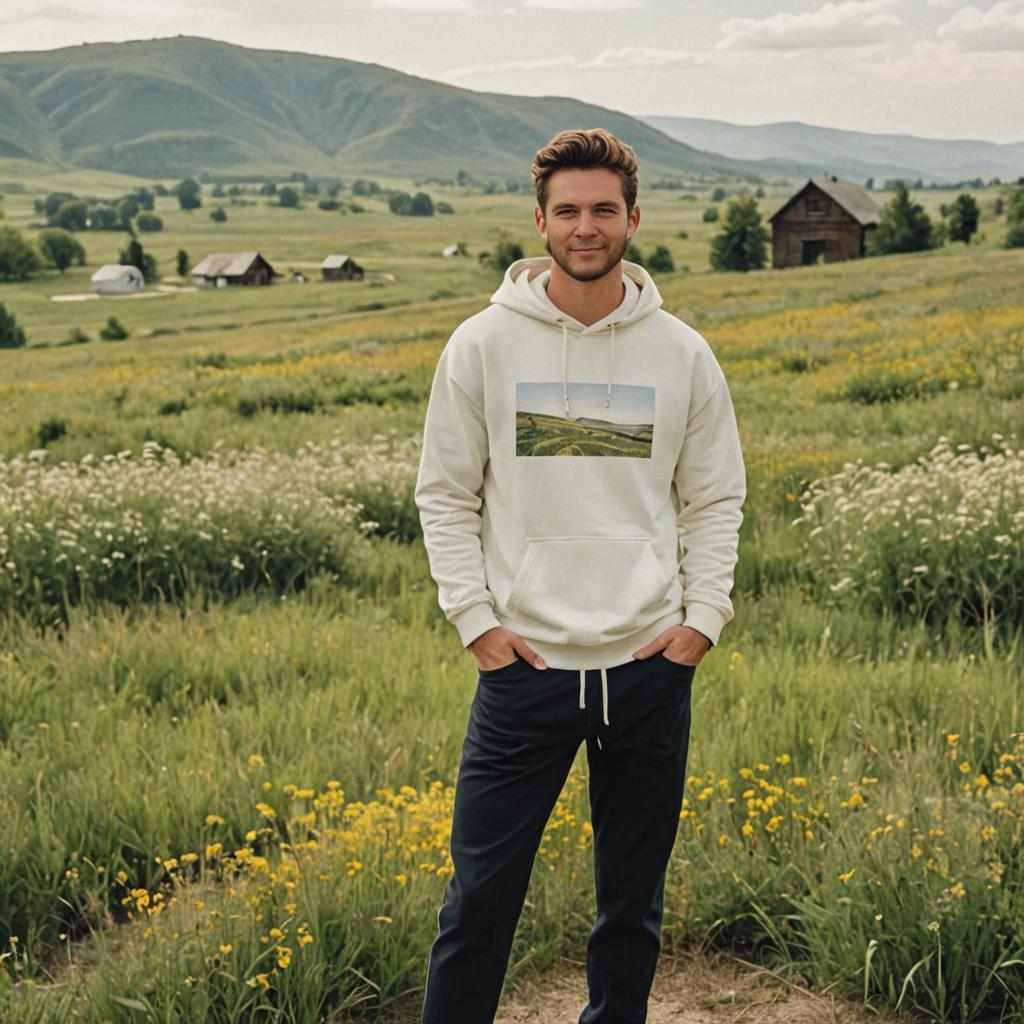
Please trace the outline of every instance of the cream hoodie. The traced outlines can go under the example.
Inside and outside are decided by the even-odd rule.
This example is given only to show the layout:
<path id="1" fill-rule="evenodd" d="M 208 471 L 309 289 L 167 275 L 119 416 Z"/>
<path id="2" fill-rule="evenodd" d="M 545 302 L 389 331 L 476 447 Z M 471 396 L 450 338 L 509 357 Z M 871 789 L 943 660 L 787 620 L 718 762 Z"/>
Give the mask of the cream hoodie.
<path id="1" fill-rule="evenodd" d="M 632 660 L 634 651 L 672 625 L 685 622 L 717 644 L 722 627 L 734 616 L 730 599 L 745 492 L 745 473 L 733 408 L 722 370 L 702 336 L 663 309 L 654 281 L 640 265 L 622 262 L 626 293 L 617 311 L 587 327 L 555 307 L 544 290 L 550 257 L 520 260 L 510 266 L 489 307 L 458 326 L 441 354 L 431 390 L 415 496 L 440 606 L 465 645 L 499 624 L 519 634 L 552 668 L 604 669 Z"/>

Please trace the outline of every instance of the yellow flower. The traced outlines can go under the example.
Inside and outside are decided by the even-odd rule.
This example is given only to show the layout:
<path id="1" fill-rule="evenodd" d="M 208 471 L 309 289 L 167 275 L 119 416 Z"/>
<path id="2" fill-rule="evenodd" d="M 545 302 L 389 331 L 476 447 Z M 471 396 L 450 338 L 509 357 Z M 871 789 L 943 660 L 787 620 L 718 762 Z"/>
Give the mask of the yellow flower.
<path id="1" fill-rule="evenodd" d="M 232 951 L 233 948 L 231 944 L 220 944 L 219 949 L 220 953 L 224 955 L 229 955 Z"/>
<path id="2" fill-rule="evenodd" d="M 407 876 L 403 873 L 399 873 L 394 876 L 394 880 L 400 884 L 404 886 L 407 881 Z"/>
<path id="3" fill-rule="evenodd" d="M 807 781 L 806 777 L 794 777 L 791 781 L 793 786 L 802 787 L 806 785 Z"/>
<path id="4" fill-rule="evenodd" d="M 280 969 L 285 970 L 290 966 L 293 951 L 290 947 L 276 946 L 277 964 Z"/>
<path id="5" fill-rule="evenodd" d="M 255 805 L 260 814 L 268 819 L 272 820 L 276 818 L 276 812 L 270 805 L 261 802 Z"/>
<path id="6" fill-rule="evenodd" d="M 957 744 L 959 740 L 960 734 L 949 733 L 946 737 L 947 742 L 951 747 Z"/>
<path id="7" fill-rule="evenodd" d="M 210 814 L 205 818 L 205 825 L 209 826 L 224 825 L 224 819 L 218 815 Z"/>
<path id="8" fill-rule="evenodd" d="M 384 915 L 375 916 L 372 920 L 377 921 L 391 925 L 393 922 L 392 917 Z"/>
<path id="9" fill-rule="evenodd" d="M 839 880 L 843 882 L 843 883 L 847 883 L 853 876 L 855 874 L 856 868 L 854 868 L 847 872 L 838 875 Z"/>

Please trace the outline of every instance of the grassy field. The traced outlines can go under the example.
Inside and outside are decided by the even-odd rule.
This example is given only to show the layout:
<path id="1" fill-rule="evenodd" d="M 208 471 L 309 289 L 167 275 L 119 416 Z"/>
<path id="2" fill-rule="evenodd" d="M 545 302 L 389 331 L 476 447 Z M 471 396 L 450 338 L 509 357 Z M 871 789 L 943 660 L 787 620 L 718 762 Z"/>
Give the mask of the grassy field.
<path id="1" fill-rule="evenodd" d="M 411 500 L 420 429 L 434 364 L 451 328 L 486 302 L 499 278 L 474 258 L 505 235 L 539 255 L 527 197 L 431 189 L 457 212 L 424 220 L 393 217 L 373 198 L 362 215 L 230 206 L 225 225 L 157 203 L 167 230 L 142 239 L 168 272 L 180 247 L 196 261 L 208 251 L 260 249 L 280 271 L 313 270 L 327 252 L 349 252 L 368 269 L 365 282 L 168 293 L 157 298 L 51 302 L 50 295 L 85 291 L 94 265 L 115 258 L 124 236 L 84 234 L 90 266 L 0 287 L 0 299 L 27 329 L 29 346 L 0 352 L 0 609 L 0 1021 L 298 1021 L 370 1019 L 386 1004 L 417 1004 L 449 867 L 447 836 L 461 740 L 476 682 L 475 666 L 438 610 Z M 667 889 L 666 943 L 741 949 L 785 974 L 937 1021 L 1024 1021 L 1022 646 L 1024 571 L 1024 251 L 1005 251 L 985 193 L 981 244 L 835 265 L 727 276 L 707 271 L 707 195 L 644 194 L 640 249 L 667 244 L 678 271 L 657 277 L 667 307 L 706 335 L 728 375 L 750 476 L 732 623 L 697 675 L 687 794 Z M 582 959 L 593 913 L 592 844 L 582 751 L 545 835 L 512 957 L 511 986 L 564 954 Z M 32 234 L 32 200 L 56 182 L 15 177 L 0 166 L 6 219 Z M 96 173 L 73 190 L 120 195 L 126 184 Z M 96 341 L 97 327 L 115 314 L 132 334 L 122 342 Z M 440 258 L 450 241 L 465 241 L 469 259 Z M 921 193 L 932 212 L 952 194 Z M 61 345 L 76 326 L 94 340 Z"/>

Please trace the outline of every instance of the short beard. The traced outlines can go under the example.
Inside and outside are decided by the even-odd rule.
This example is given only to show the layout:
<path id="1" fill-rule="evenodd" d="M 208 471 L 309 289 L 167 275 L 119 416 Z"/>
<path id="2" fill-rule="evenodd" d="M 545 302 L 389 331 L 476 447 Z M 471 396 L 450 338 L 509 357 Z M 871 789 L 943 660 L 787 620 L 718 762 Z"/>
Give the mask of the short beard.
<path id="1" fill-rule="evenodd" d="M 562 258 L 552 250 L 550 242 L 545 241 L 545 246 L 549 254 L 555 262 L 567 275 L 580 282 L 587 282 L 596 280 L 608 274 L 622 259 L 628 245 L 629 240 L 624 236 L 616 251 L 612 250 L 608 260 L 602 266 L 584 271 L 575 270 Z"/>

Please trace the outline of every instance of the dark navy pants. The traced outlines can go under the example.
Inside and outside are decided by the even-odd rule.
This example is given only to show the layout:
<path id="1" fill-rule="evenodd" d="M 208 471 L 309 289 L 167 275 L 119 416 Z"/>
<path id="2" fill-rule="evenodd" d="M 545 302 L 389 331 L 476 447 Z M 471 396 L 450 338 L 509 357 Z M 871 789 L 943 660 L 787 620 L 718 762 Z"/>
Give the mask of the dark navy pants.
<path id="1" fill-rule="evenodd" d="M 439 931 L 430 951 L 422 1024 L 493 1024 L 514 937 L 542 833 L 582 741 L 587 745 L 597 913 L 587 946 L 588 1002 L 578 1024 L 643 1024 L 660 948 L 666 868 L 678 828 L 687 762 L 693 666 L 680 665 L 660 653 L 604 670 L 586 670 L 581 682 L 580 670 L 536 669 L 520 658 L 507 667 L 479 672 L 456 783 L 451 852 L 454 867 L 438 917 Z"/>

